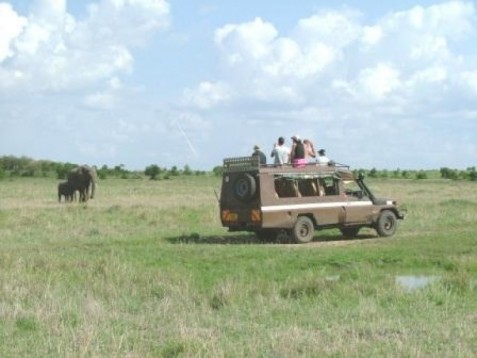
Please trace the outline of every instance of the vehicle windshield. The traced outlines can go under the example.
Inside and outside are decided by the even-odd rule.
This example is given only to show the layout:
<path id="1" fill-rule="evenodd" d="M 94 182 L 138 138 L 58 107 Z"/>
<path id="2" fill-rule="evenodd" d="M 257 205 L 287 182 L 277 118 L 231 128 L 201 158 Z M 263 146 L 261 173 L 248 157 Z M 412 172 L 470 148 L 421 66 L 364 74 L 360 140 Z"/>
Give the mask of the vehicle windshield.
<path id="1" fill-rule="evenodd" d="M 359 198 L 361 198 L 365 196 L 367 196 L 367 192 L 365 188 L 361 186 L 359 181 L 353 180 L 344 180 L 343 183 L 345 194 L 351 196 L 355 196 Z"/>

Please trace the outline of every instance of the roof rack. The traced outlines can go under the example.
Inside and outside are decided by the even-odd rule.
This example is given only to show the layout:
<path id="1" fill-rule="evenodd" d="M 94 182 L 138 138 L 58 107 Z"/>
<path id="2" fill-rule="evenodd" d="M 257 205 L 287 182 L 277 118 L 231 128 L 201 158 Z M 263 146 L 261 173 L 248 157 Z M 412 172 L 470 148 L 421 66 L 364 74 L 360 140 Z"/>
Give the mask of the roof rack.
<path id="1" fill-rule="evenodd" d="M 224 169 L 228 171 L 242 171 L 255 170 L 260 167 L 259 156 L 248 156 L 246 157 L 240 157 L 224 158 L 223 163 Z"/>
<path id="2" fill-rule="evenodd" d="M 260 168 L 289 168 L 294 170 L 299 169 L 294 167 L 290 164 L 284 164 L 280 166 L 273 164 L 261 165 L 260 161 L 258 156 L 246 156 L 244 157 L 231 157 L 223 159 L 223 164 L 225 171 L 233 172 L 240 171 L 244 171 L 257 170 Z M 338 169 L 345 169 L 350 170 L 350 166 L 348 165 L 332 161 L 327 165 L 318 165 L 323 168 Z M 302 168 L 316 168 L 317 164 L 315 163 L 308 163 Z"/>

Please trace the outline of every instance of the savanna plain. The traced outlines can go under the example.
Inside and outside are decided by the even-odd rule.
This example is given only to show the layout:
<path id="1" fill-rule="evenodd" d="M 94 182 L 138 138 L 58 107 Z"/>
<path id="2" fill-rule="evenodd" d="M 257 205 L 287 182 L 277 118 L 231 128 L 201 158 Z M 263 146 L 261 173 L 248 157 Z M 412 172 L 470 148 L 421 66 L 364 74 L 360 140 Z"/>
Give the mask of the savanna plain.
<path id="1" fill-rule="evenodd" d="M 168 180 L 128 179 L 105 179 L 99 181 L 95 198 L 86 203 L 57 203 L 56 180 L 45 178 L 5 178 L 0 181 L 0 357 L 271 357 L 322 356 L 345 357 L 394 356 L 417 357 L 476 357 L 477 350 L 477 184 L 467 181 L 376 179 L 367 183 L 379 195 L 397 199 L 408 214 L 393 238 L 378 238 L 373 230 L 366 229 L 354 240 L 344 239 L 338 230 L 319 231 L 311 244 L 265 243 L 248 234 L 227 233 L 220 225 L 217 200 L 213 191 L 220 189 L 220 178 L 211 176 L 180 176 Z"/>

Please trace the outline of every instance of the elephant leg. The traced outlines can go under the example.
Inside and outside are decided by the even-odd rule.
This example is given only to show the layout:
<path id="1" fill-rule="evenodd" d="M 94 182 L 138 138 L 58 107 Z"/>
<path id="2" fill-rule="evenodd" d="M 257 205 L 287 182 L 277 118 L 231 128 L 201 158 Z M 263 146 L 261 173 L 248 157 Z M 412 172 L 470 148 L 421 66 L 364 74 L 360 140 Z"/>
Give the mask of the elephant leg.
<path id="1" fill-rule="evenodd" d="M 87 199 L 88 192 L 87 194 L 87 190 L 86 188 L 82 188 L 80 191 L 80 202 L 86 202 L 88 198 Z"/>

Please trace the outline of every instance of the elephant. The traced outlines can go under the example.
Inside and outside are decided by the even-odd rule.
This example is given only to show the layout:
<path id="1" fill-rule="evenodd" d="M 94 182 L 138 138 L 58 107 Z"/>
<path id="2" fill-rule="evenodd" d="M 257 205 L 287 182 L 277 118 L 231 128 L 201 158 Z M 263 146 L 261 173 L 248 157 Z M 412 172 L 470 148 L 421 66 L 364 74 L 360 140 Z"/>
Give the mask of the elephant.
<path id="1" fill-rule="evenodd" d="M 58 201 L 61 202 L 61 198 L 64 197 L 65 202 L 71 202 L 75 200 L 75 194 L 76 190 L 75 189 L 70 183 L 66 181 L 67 182 L 60 182 L 58 185 Z"/>
<path id="2" fill-rule="evenodd" d="M 67 181 L 74 189 L 79 191 L 79 202 L 86 202 L 89 198 L 93 199 L 94 197 L 96 185 L 97 175 L 95 167 L 91 167 L 86 165 L 82 165 L 71 170 L 67 175 Z M 91 184 L 91 194 L 89 190 Z"/>

